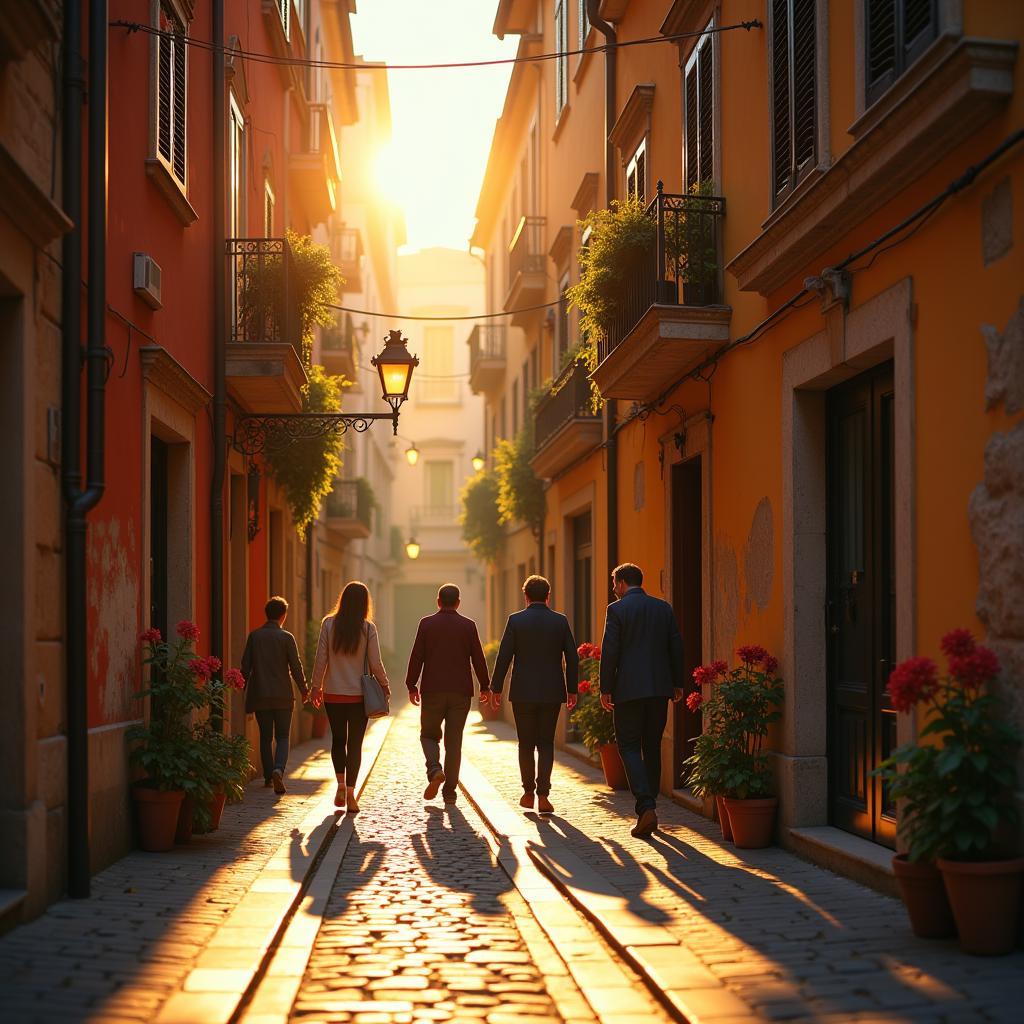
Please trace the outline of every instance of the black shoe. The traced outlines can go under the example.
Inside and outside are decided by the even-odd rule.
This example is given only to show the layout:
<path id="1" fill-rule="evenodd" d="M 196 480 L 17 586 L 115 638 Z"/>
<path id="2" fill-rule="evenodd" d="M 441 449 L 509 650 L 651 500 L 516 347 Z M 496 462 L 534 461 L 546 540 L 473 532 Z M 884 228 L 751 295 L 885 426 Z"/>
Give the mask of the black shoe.
<path id="1" fill-rule="evenodd" d="M 422 797 L 426 800 L 430 800 L 435 797 L 445 780 L 444 771 L 438 770 L 429 778 L 428 784 Z"/>
<path id="2" fill-rule="evenodd" d="M 283 773 L 276 768 L 271 777 L 274 790 L 276 794 L 283 794 L 287 791 L 283 780 Z"/>
<path id="3" fill-rule="evenodd" d="M 654 832 L 658 825 L 657 815 L 654 809 L 650 809 L 641 813 L 636 824 L 631 831 L 631 835 L 635 837 L 645 838 L 650 836 Z"/>

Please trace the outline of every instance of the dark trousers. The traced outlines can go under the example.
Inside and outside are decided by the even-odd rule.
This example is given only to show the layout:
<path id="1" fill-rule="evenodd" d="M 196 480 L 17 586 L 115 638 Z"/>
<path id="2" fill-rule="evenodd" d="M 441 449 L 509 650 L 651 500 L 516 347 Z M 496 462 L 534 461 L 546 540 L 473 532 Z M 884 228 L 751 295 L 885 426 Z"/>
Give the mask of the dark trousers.
<path id="1" fill-rule="evenodd" d="M 361 764 L 362 745 L 368 722 L 363 702 L 354 703 L 337 703 L 325 702 L 324 706 L 330 725 L 332 737 L 331 755 L 336 776 L 344 776 L 347 786 L 356 786 Z"/>
<path id="2" fill-rule="evenodd" d="M 617 746 L 623 761 L 631 791 L 635 798 L 637 815 L 654 808 L 660 787 L 661 765 L 661 741 L 667 723 L 668 699 L 663 696 L 626 701 L 617 701 L 614 706 L 614 723 Z"/>
<path id="3" fill-rule="evenodd" d="M 562 703 L 525 701 L 515 701 L 512 706 L 518 737 L 518 753 L 521 776 L 524 792 L 547 796 L 550 792 L 554 753 L 554 736 Z"/>
<path id="4" fill-rule="evenodd" d="M 289 733 L 292 714 L 292 707 L 277 709 L 263 709 L 254 711 L 258 727 L 261 761 L 265 781 L 269 781 L 274 770 L 278 770 L 284 773 L 289 751 Z"/>
<path id="5" fill-rule="evenodd" d="M 427 780 L 442 768 L 440 746 L 443 734 L 445 752 L 443 768 L 445 776 L 443 794 L 452 795 L 456 792 L 461 765 L 463 732 L 471 704 L 471 696 L 459 693 L 440 692 L 423 694 L 421 700 L 421 725 L 420 738 L 426 764 Z"/>

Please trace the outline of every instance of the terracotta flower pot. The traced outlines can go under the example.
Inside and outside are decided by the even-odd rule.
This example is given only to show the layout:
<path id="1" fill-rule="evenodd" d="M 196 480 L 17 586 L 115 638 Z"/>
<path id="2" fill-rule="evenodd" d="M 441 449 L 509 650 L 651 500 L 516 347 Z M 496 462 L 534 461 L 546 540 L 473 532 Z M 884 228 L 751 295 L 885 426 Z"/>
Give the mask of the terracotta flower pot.
<path id="1" fill-rule="evenodd" d="M 983 862 L 959 862 L 939 858 L 937 864 L 942 874 L 963 951 L 975 955 L 1002 955 L 1010 953 L 1015 945 L 1021 901 L 1021 889 L 1024 858 Z"/>
<path id="2" fill-rule="evenodd" d="M 311 738 L 323 738 L 327 732 L 328 724 L 328 720 L 325 714 L 316 714 L 313 719 Z"/>
<path id="3" fill-rule="evenodd" d="M 615 742 L 598 747 L 598 751 L 607 784 L 614 790 L 627 790 L 629 785 L 622 759 Z"/>
<path id="4" fill-rule="evenodd" d="M 933 862 L 909 862 L 906 854 L 894 855 L 892 862 L 895 875 L 913 932 L 917 937 L 935 939 L 949 938 L 956 935 L 956 927 L 941 873 Z"/>
<path id="5" fill-rule="evenodd" d="M 209 800 L 207 809 L 209 820 L 209 825 L 205 829 L 197 827 L 193 821 L 193 833 L 206 833 L 214 831 L 218 828 L 226 802 L 226 794 L 222 791 L 217 791 Z"/>
<path id="6" fill-rule="evenodd" d="M 737 848 L 750 849 L 760 849 L 772 845 L 774 822 L 777 806 L 777 797 L 758 799 L 743 799 L 725 798 L 726 811 L 730 822 L 733 840 Z"/>
<path id="7" fill-rule="evenodd" d="M 178 844 L 185 844 L 191 840 L 193 830 L 195 807 L 194 799 L 190 796 L 185 796 L 179 806 L 179 811 L 174 840 Z"/>
<path id="8" fill-rule="evenodd" d="M 502 710 L 503 706 L 496 709 L 489 703 L 486 705 L 480 705 L 479 709 L 481 716 L 484 721 L 494 721 L 502 719 L 503 715 Z"/>
<path id="9" fill-rule="evenodd" d="M 132 787 L 132 795 L 136 806 L 139 831 L 139 845 L 141 849 L 151 852 L 163 852 L 171 849 L 174 844 L 180 807 L 184 797 L 184 792 L 179 790 L 162 791 L 143 784 L 137 784 Z"/>
<path id="10" fill-rule="evenodd" d="M 733 836 L 729 814 L 726 806 L 725 797 L 718 795 L 715 799 L 720 827 L 722 832 L 723 839 L 727 841 L 733 841 Z"/>

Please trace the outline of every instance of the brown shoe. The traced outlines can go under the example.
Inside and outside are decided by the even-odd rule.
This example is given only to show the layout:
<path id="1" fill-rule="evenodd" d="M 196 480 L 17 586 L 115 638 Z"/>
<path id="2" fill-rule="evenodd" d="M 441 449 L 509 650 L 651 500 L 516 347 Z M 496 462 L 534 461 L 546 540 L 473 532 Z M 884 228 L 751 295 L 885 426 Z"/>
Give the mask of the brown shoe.
<path id="1" fill-rule="evenodd" d="M 650 836 L 654 832 L 658 825 L 657 813 L 652 809 L 643 812 L 639 817 L 637 823 L 631 831 L 631 835 L 635 837 L 645 838 Z"/>
<path id="2" fill-rule="evenodd" d="M 284 794 L 286 791 L 286 787 L 283 780 L 283 773 L 279 770 L 275 769 L 272 775 L 272 782 L 275 793 L 280 794 Z"/>
<path id="3" fill-rule="evenodd" d="M 544 795 L 540 795 L 538 798 L 538 811 L 545 814 L 554 812 L 554 808 L 548 796 Z"/>
<path id="4" fill-rule="evenodd" d="M 527 809 L 532 809 L 534 805 L 534 794 L 531 792 L 524 792 L 519 802 L 520 806 Z"/>
<path id="5" fill-rule="evenodd" d="M 443 771 L 436 771 L 429 779 L 428 784 L 424 791 L 423 798 L 426 800 L 431 800 L 435 798 L 445 780 L 445 776 Z"/>

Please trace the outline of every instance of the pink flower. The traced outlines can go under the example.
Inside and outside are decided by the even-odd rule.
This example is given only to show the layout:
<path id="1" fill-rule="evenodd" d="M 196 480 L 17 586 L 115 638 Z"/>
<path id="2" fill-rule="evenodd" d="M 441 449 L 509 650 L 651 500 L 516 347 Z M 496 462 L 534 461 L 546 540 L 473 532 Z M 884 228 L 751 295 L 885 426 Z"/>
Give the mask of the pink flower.
<path id="1" fill-rule="evenodd" d="M 200 634 L 199 627 L 194 623 L 187 620 L 183 620 L 177 624 L 176 629 L 177 635 L 182 638 L 194 642 L 198 641 Z"/>
<path id="2" fill-rule="evenodd" d="M 700 708 L 703 702 L 702 692 L 698 690 L 690 693 L 686 699 L 686 706 L 691 713 L 696 713 Z"/>
<path id="3" fill-rule="evenodd" d="M 986 647 L 979 645 L 971 653 L 961 656 L 950 656 L 949 661 L 950 673 L 963 685 L 973 688 L 979 687 L 997 676 L 1000 670 L 1000 663 L 995 653 Z"/>
<path id="4" fill-rule="evenodd" d="M 893 708 L 899 712 L 909 711 L 915 704 L 934 695 L 938 686 L 937 667 L 932 659 L 925 657 L 912 657 L 899 664 L 890 675 L 887 688 Z"/>
<path id="5" fill-rule="evenodd" d="M 189 661 L 188 666 L 193 673 L 202 680 L 210 679 L 211 673 L 209 662 L 206 658 L 194 658 Z"/>
<path id="6" fill-rule="evenodd" d="M 778 667 L 778 661 L 775 657 L 768 655 L 764 662 L 763 667 L 765 674 L 773 677 Z"/>
<path id="7" fill-rule="evenodd" d="M 961 658 L 967 657 L 974 653 L 976 645 L 973 635 L 968 629 L 958 628 L 950 631 L 941 638 L 940 645 L 942 650 L 948 659 Z"/>
<path id="8" fill-rule="evenodd" d="M 764 662 L 769 656 L 768 652 L 764 648 L 759 645 L 746 645 L 738 648 L 737 655 L 741 661 L 748 665 L 755 665 Z"/>
<path id="9" fill-rule="evenodd" d="M 156 645 L 162 641 L 162 635 L 159 629 L 155 628 L 149 628 L 140 635 L 140 642 L 144 644 Z"/>
<path id="10" fill-rule="evenodd" d="M 591 688 L 591 682 L 587 679 L 583 679 L 578 684 L 578 693 L 585 694 L 589 692 Z"/>
<path id="11" fill-rule="evenodd" d="M 230 668 L 224 674 L 224 681 L 227 686 L 233 689 L 242 690 L 245 686 L 245 679 L 241 671 L 236 668 Z"/>

